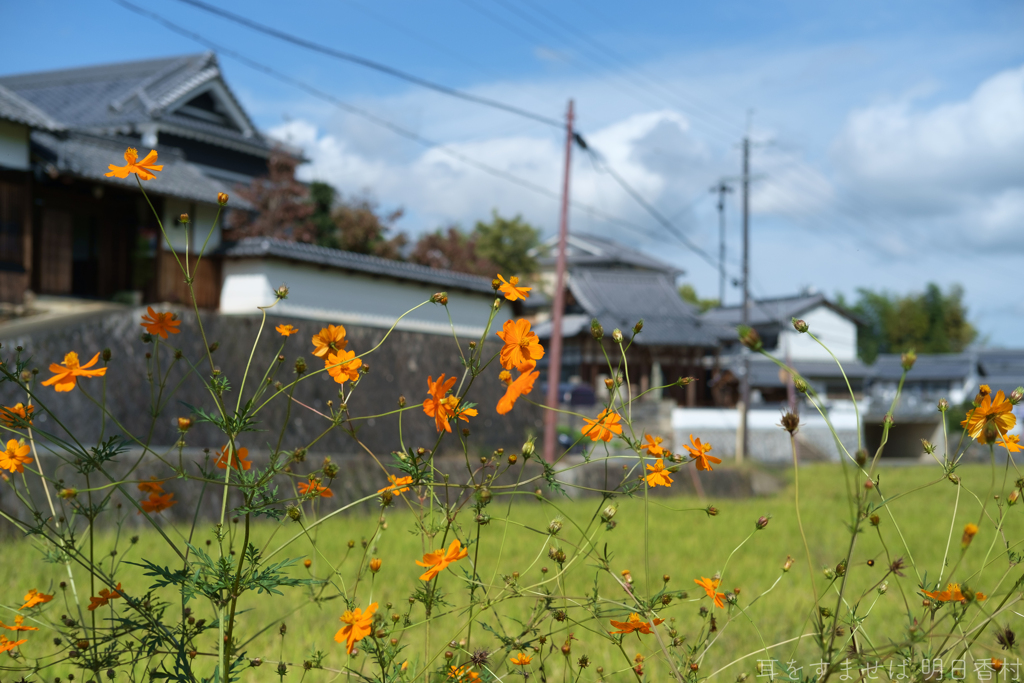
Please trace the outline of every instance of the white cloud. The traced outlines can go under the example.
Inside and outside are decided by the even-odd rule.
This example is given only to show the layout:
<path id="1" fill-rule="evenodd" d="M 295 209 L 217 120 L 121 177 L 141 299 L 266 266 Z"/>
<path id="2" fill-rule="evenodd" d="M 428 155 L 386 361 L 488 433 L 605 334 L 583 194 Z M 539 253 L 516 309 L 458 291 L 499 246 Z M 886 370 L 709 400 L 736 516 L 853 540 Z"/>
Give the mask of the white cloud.
<path id="1" fill-rule="evenodd" d="M 925 231 L 947 243 L 986 248 L 1003 241 L 1024 225 L 1024 66 L 999 72 L 983 81 L 966 99 L 926 107 L 916 106 L 913 96 L 894 103 L 871 106 L 852 112 L 833 148 L 833 159 L 846 190 L 870 206 L 870 213 L 901 222 L 905 229 L 919 235 Z"/>

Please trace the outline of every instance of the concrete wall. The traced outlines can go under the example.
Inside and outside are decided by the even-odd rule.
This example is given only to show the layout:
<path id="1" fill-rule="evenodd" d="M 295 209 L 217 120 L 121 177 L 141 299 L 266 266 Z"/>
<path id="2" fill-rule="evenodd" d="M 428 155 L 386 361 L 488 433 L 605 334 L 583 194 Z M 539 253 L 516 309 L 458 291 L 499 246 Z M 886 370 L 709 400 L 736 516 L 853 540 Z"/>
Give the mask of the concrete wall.
<path id="1" fill-rule="evenodd" d="M 857 328 L 855 323 L 825 306 L 818 306 L 802 316 L 809 326 L 810 331 L 841 361 L 851 361 L 857 359 Z M 798 333 L 785 321 L 776 352 L 783 357 L 788 347 L 792 359 L 832 360 L 827 351 L 807 335 Z"/>
<path id="2" fill-rule="evenodd" d="M 429 298 L 443 287 L 372 276 L 273 259 L 229 259 L 224 262 L 220 309 L 223 314 L 254 314 L 259 306 L 267 306 L 275 302 L 274 290 L 283 283 L 290 288 L 290 296 L 275 307 L 275 314 L 286 317 L 329 321 L 385 329 L 393 325 L 398 317 Z M 493 295 L 451 290 L 449 294 L 449 311 L 458 334 L 478 338 L 482 334 L 495 299 Z M 396 329 L 451 336 L 452 329 L 443 306 L 427 303 L 400 320 Z M 505 305 L 497 313 L 492 330 L 499 329 L 511 314 L 511 306 Z M 491 339 L 498 339 L 491 331 Z"/>
<path id="3" fill-rule="evenodd" d="M 689 442 L 690 434 L 713 446 L 712 454 L 728 463 L 735 460 L 739 414 L 738 410 L 723 408 L 676 408 L 671 415 L 676 449 Z M 756 462 L 780 464 L 791 462 L 792 456 L 789 434 L 780 426 L 780 412 L 775 409 L 765 410 L 751 409 L 748 414 L 750 459 Z M 842 454 L 824 419 L 818 413 L 801 415 L 801 425 L 796 437 L 801 459 L 824 460 L 838 462 Z M 844 447 L 853 455 L 857 447 L 857 423 L 853 411 L 836 410 L 828 416 Z"/>

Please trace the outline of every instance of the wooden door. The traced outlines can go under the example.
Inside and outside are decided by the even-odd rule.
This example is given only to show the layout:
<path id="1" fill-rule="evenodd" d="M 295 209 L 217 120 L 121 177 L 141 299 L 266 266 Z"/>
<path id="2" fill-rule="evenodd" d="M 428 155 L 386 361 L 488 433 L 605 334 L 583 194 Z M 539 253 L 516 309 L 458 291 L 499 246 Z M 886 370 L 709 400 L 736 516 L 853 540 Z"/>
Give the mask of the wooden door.
<path id="1" fill-rule="evenodd" d="M 39 251 L 39 283 L 41 294 L 70 294 L 72 289 L 72 238 L 73 230 L 71 213 L 65 211 L 47 208 L 42 211 Z"/>

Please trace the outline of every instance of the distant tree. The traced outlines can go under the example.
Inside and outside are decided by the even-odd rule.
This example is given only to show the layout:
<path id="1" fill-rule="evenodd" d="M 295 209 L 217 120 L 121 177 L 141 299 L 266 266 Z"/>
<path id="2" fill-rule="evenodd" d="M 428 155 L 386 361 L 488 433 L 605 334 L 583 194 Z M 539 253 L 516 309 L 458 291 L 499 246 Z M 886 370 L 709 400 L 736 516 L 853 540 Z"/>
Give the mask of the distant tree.
<path id="1" fill-rule="evenodd" d="M 858 351 L 863 361 L 870 363 L 881 353 L 897 353 L 912 348 L 924 353 L 954 353 L 963 351 L 977 336 L 977 331 L 968 321 L 968 312 L 963 300 L 963 288 L 953 284 L 945 295 L 937 284 L 929 283 L 923 293 L 913 293 L 903 296 L 884 291 L 877 292 L 869 289 L 858 289 L 858 298 L 855 304 L 847 307 L 865 321 L 858 334 Z M 845 301 L 840 297 L 838 303 L 845 306 Z"/>
<path id="2" fill-rule="evenodd" d="M 254 236 L 268 236 L 292 241 L 313 242 L 316 236 L 316 226 L 311 219 L 316 208 L 309 202 L 309 191 L 306 186 L 295 179 L 295 169 L 300 160 L 281 151 L 274 151 L 268 161 L 268 175 L 253 180 L 249 187 L 241 186 L 235 192 L 254 206 L 254 211 L 235 210 L 230 212 L 225 238 L 231 240 Z"/>
<path id="3" fill-rule="evenodd" d="M 456 226 L 449 226 L 446 231 L 439 230 L 423 235 L 416 244 L 410 257 L 410 261 L 435 268 L 451 270 L 489 277 L 493 277 L 498 271 L 498 266 L 488 259 L 480 255 L 477 249 L 476 236 L 466 234 Z"/>
<path id="4" fill-rule="evenodd" d="M 500 272 L 507 277 L 514 275 L 522 277 L 535 273 L 537 269 L 537 260 L 528 253 L 539 244 L 540 231 L 526 222 L 518 215 L 511 219 L 503 218 L 494 209 L 490 223 L 479 221 L 475 225 L 472 236 L 475 240 L 477 254 L 495 264 Z"/>
<path id="5" fill-rule="evenodd" d="M 718 298 L 700 299 L 693 285 L 686 283 L 679 287 L 679 295 L 685 301 L 699 308 L 700 312 L 704 312 L 712 308 L 719 306 L 720 302 Z"/>
<path id="6" fill-rule="evenodd" d="M 368 196 L 344 198 L 329 184 L 317 182 L 310 185 L 310 194 L 316 209 L 311 219 L 316 224 L 317 232 L 316 241 L 318 245 L 396 260 L 401 259 L 401 251 L 409 239 L 403 232 L 389 238 L 388 233 L 392 231 L 394 223 L 403 215 L 404 210 L 400 208 L 384 215 L 380 214 L 378 204 Z"/>

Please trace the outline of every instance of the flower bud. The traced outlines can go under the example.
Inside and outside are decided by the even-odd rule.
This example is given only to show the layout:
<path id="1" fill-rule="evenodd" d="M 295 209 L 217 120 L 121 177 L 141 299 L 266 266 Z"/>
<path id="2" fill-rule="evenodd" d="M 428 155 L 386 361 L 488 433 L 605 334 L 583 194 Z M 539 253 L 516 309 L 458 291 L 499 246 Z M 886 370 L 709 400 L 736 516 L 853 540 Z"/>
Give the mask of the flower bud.
<path id="1" fill-rule="evenodd" d="M 1019 498 L 1020 494 L 1019 489 L 1014 489 L 1007 498 L 1007 502 L 1009 506 L 1015 505 Z"/>
<path id="2" fill-rule="evenodd" d="M 794 559 L 791 556 L 787 555 L 787 558 L 782 567 L 782 571 L 786 572 L 790 571 L 794 563 Z"/>
<path id="3" fill-rule="evenodd" d="M 515 465 L 518 460 L 518 455 L 513 453 L 508 455 L 507 460 L 508 463 L 511 467 L 511 465 Z"/>
<path id="4" fill-rule="evenodd" d="M 770 517 L 766 516 L 760 516 L 756 521 L 755 525 L 758 530 L 764 529 L 769 523 Z"/>
<path id="5" fill-rule="evenodd" d="M 491 282 L 492 290 L 496 291 L 500 288 L 501 284 L 501 283 L 497 278 L 493 278 Z"/>
<path id="6" fill-rule="evenodd" d="M 677 386 L 685 387 L 697 380 L 693 377 L 688 376 L 686 377 L 680 377 L 676 382 Z"/>
<path id="7" fill-rule="evenodd" d="M 705 509 L 705 513 L 710 517 L 718 516 L 719 512 L 719 509 L 712 505 L 708 505 Z"/>
<path id="8" fill-rule="evenodd" d="M 1021 402 L 1022 399 L 1024 399 L 1024 387 L 1018 387 L 1009 395 L 1009 400 L 1011 404 L 1016 405 Z"/>
<path id="9" fill-rule="evenodd" d="M 926 439 L 921 439 L 922 445 L 926 454 L 933 454 L 937 448 Z"/>
<path id="10" fill-rule="evenodd" d="M 803 394 L 807 393 L 809 389 L 809 385 L 802 377 L 796 376 L 793 380 L 794 384 L 794 388 L 799 392 Z"/>
<path id="11" fill-rule="evenodd" d="M 299 521 L 301 518 L 301 512 L 298 507 L 294 506 L 289 506 L 286 510 L 287 516 L 293 521 Z"/>
<path id="12" fill-rule="evenodd" d="M 192 420 L 190 418 L 182 417 L 177 418 L 178 430 L 183 433 L 187 433 L 193 424 Z"/>
<path id="13" fill-rule="evenodd" d="M 219 347 L 219 342 L 216 342 L 216 341 L 209 345 L 208 349 L 210 353 L 212 353 L 216 351 Z"/>
<path id="14" fill-rule="evenodd" d="M 792 320 L 793 327 L 800 333 L 805 333 L 808 331 L 809 327 L 807 323 L 803 320 L 794 318 Z"/>
<path id="15" fill-rule="evenodd" d="M 602 510 L 601 517 L 604 522 L 610 522 L 617 512 L 617 507 L 613 505 L 608 505 Z"/>
<path id="16" fill-rule="evenodd" d="M 748 326 L 742 325 L 737 328 L 739 340 L 742 345 L 754 351 L 758 351 L 762 350 L 763 346 L 762 340 L 756 330 Z"/>
<path id="17" fill-rule="evenodd" d="M 910 371 L 917 359 L 916 353 L 914 349 L 911 349 L 901 354 L 901 365 L 904 371 Z"/>
<path id="18" fill-rule="evenodd" d="M 947 479 L 955 485 L 959 485 L 960 481 L 960 477 L 951 471 L 947 476 Z"/>
<path id="19" fill-rule="evenodd" d="M 306 372 L 307 366 L 304 358 L 300 357 L 295 360 L 294 368 L 295 372 L 300 375 Z"/>
<path id="20" fill-rule="evenodd" d="M 633 332 L 634 335 L 639 334 L 642 330 L 644 325 L 644 321 L 645 320 L 641 319 L 634 325 Z"/>
<path id="21" fill-rule="evenodd" d="M 313 562 L 309 559 L 305 559 L 303 563 L 304 567 L 308 569 L 309 568 L 311 567 L 312 563 Z"/>
<path id="22" fill-rule="evenodd" d="M 289 288 L 285 285 L 280 285 L 275 291 L 275 295 L 278 300 L 282 300 L 286 299 L 289 293 Z"/>
<path id="23" fill-rule="evenodd" d="M 621 344 L 623 341 L 623 335 L 620 329 L 614 328 L 612 335 L 613 341 L 617 344 Z"/>
<path id="24" fill-rule="evenodd" d="M 101 352 L 101 357 L 104 362 L 109 362 L 112 356 L 112 351 L 108 348 L 104 348 Z"/>
<path id="25" fill-rule="evenodd" d="M 600 341 L 603 339 L 604 331 L 602 326 L 597 318 L 593 318 L 591 322 L 591 331 L 592 335 L 595 340 Z"/>
<path id="26" fill-rule="evenodd" d="M 947 399 L 943 398 L 938 401 L 937 407 L 938 411 L 943 413 L 947 411 L 949 407 L 949 403 Z"/>
<path id="27" fill-rule="evenodd" d="M 824 577 L 830 580 L 835 577 L 835 571 L 830 567 L 825 567 L 823 570 Z M 826 607 L 822 609 L 827 609 Z"/>
<path id="28" fill-rule="evenodd" d="M 549 523 L 548 530 L 551 535 L 557 535 L 562 528 L 563 524 L 560 518 L 556 518 Z"/>
<path id="29" fill-rule="evenodd" d="M 607 390 L 612 391 L 615 386 L 615 380 L 612 378 L 606 378 L 604 381 Z"/>
<path id="30" fill-rule="evenodd" d="M 535 452 L 535 445 L 534 443 L 535 437 L 531 437 L 528 441 L 524 443 L 521 450 L 523 457 L 527 459 L 531 457 Z"/>
<path id="31" fill-rule="evenodd" d="M 888 588 L 888 584 L 887 582 L 883 582 L 878 586 L 877 591 L 879 595 L 883 595 L 887 592 Z"/>
<path id="32" fill-rule="evenodd" d="M 962 548 L 966 549 L 971 543 L 978 530 L 978 525 L 971 523 L 965 525 L 961 541 L 962 545 Z"/>
<path id="33" fill-rule="evenodd" d="M 186 213 L 182 213 L 179 217 L 179 222 L 183 224 L 188 224 L 190 221 L 189 215 Z"/>
<path id="34" fill-rule="evenodd" d="M 63 488 L 58 495 L 61 498 L 67 500 L 74 499 L 77 495 L 77 489 L 73 488 Z"/>
<path id="35" fill-rule="evenodd" d="M 622 570 L 621 574 L 625 582 L 629 584 L 633 584 L 633 578 L 631 574 L 630 570 L 626 569 L 627 570 Z"/>
<path id="36" fill-rule="evenodd" d="M 223 192 L 217 193 L 217 201 L 220 206 L 224 206 L 228 203 L 229 199 L 229 195 Z"/>
<path id="37" fill-rule="evenodd" d="M 430 301 L 433 303 L 438 303 L 442 305 L 447 305 L 448 301 L 448 296 L 446 292 L 438 292 L 431 296 Z"/>
<path id="38" fill-rule="evenodd" d="M 369 568 L 372 573 L 377 573 L 380 569 L 383 561 L 379 558 L 372 558 L 369 564 Z"/>
<path id="39" fill-rule="evenodd" d="M 880 517 L 877 513 L 873 513 L 875 514 L 870 515 L 869 520 L 872 525 L 877 527 L 880 523 Z"/>

